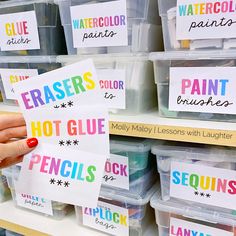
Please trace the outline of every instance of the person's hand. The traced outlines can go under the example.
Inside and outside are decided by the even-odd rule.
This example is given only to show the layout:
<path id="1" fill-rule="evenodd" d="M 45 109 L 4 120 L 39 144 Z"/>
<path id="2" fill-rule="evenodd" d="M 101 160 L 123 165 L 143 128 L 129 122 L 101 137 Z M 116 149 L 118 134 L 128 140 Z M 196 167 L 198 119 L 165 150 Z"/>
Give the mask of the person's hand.
<path id="1" fill-rule="evenodd" d="M 0 115 L 0 168 L 8 167 L 8 166 L 21 162 L 23 158 L 23 156 L 31 151 L 37 146 L 38 142 L 39 141 L 35 138 L 23 139 L 22 138 L 26 137 L 27 134 L 25 122 L 23 116 L 20 114 L 3 114 L 5 115 Z M 20 140 L 13 140 L 15 139 L 19 139 L 20 137 Z"/>

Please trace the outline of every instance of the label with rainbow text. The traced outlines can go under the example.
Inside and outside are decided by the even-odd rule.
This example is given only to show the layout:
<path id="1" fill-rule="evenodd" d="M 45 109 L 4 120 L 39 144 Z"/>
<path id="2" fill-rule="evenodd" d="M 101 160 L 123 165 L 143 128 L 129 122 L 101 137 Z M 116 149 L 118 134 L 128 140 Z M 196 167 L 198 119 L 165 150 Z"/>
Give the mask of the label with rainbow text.
<path id="1" fill-rule="evenodd" d="M 98 77 L 101 90 L 103 93 L 104 100 L 108 107 L 112 109 L 125 109 L 126 107 L 126 95 L 125 74 L 125 70 L 119 69 L 98 69 L 97 71 L 97 75 Z"/>
<path id="2" fill-rule="evenodd" d="M 171 162 L 170 185 L 170 197 L 182 199 L 219 207 L 236 210 L 236 171 L 225 169 L 210 167 L 198 164 L 186 164 L 182 162 Z"/>
<path id="3" fill-rule="evenodd" d="M 53 215 L 52 204 L 52 202 L 41 197 L 22 193 L 16 193 L 16 201 L 17 205 L 28 209 L 42 213 L 48 215 Z"/>
<path id="4" fill-rule="evenodd" d="M 38 32 L 37 21 L 35 11 L 28 11 L 24 12 L 9 14 L 0 15 L 0 34 L 1 36 L 0 41 L 0 45 L 1 51 L 23 50 L 27 50 L 40 49 L 40 45 Z"/>
<path id="5" fill-rule="evenodd" d="M 104 174 L 103 179 L 103 183 L 104 185 L 116 187 L 129 190 L 129 168 L 128 159 L 126 156 L 122 156 L 113 154 L 110 154 L 110 158 L 106 161 Z"/>
<path id="6" fill-rule="evenodd" d="M 191 236 L 233 236 L 234 234 L 235 233 L 231 232 L 217 228 L 207 226 L 202 224 L 192 223 L 192 222 L 179 219 L 175 218 L 170 218 L 170 222 L 169 233 L 170 236 L 182 236 L 186 235 Z"/>
<path id="7" fill-rule="evenodd" d="M 90 152 L 86 152 L 65 147 L 56 147 L 53 145 L 40 142 L 35 150 L 24 156 L 21 170 L 16 188 L 17 192 L 23 193 L 35 196 L 43 196 L 47 199 L 54 201 L 62 202 L 74 205 L 96 207 L 102 180 L 104 164 L 106 159 L 106 155 L 92 153 Z M 31 181 L 24 181 L 28 179 Z"/>
<path id="8" fill-rule="evenodd" d="M 107 46 L 124 46 L 128 45 L 127 21 L 126 6 L 126 0 L 120 0 L 116 1 L 99 3 L 79 5 L 71 7 L 71 20 L 73 36 L 73 46 L 76 48 L 94 47 Z"/>
<path id="9" fill-rule="evenodd" d="M 169 97 L 169 110 L 174 111 L 201 112 L 209 113 L 232 114 L 236 114 L 236 99 L 235 95 L 236 85 L 236 67 L 171 67 L 170 70 Z"/>
<path id="10" fill-rule="evenodd" d="M 129 234 L 129 218 L 128 209 L 120 207 L 110 204 L 104 202 L 98 201 L 98 207 L 94 208 L 83 207 L 82 210 L 83 224 L 101 231 L 108 233 L 112 235 L 123 236 L 128 236 Z"/>
<path id="11" fill-rule="evenodd" d="M 36 69 L 0 69 L 0 77 L 1 77 L 5 93 L 6 98 L 9 99 L 15 100 L 16 98 L 12 84 L 25 80 L 38 75 L 38 70 Z"/>
<path id="12" fill-rule="evenodd" d="M 192 39 L 211 39 L 220 38 L 218 39 L 227 38 L 236 38 L 236 0 L 227 0 L 223 1 L 213 0 L 188 0 L 190 1 L 182 0 L 177 0 L 177 7 L 176 11 L 177 17 L 176 30 L 177 40 Z"/>

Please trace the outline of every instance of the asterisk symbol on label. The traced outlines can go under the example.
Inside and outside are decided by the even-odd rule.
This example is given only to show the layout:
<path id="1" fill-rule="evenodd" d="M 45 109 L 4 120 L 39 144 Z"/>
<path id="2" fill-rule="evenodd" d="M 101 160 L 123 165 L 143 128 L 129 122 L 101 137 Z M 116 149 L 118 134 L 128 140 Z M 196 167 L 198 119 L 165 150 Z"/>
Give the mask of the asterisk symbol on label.
<path id="1" fill-rule="evenodd" d="M 66 104 L 64 103 L 62 103 L 61 106 L 61 108 L 66 108 Z"/>
<path id="2" fill-rule="evenodd" d="M 70 107 L 74 106 L 73 105 L 73 101 L 70 101 L 66 104 Z"/>
<path id="3" fill-rule="evenodd" d="M 206 195 L 202 192 L 201 194 L 200 192 L 200 196 L 204 196 Z"/>
<path id="4" fill-rule="evenodd" d="M 79 141 L 80 140 L 73 140 L 73 144 L 76 145 L 78 145 Z"/>
<path id="5" fill-rule="evenodd" d="M 57 186 L 62 185 L 63 181 L 61 180 L 57 180 L 57 185 L 59 185 Z"/>
<path id="6" fill-rule="evenodd" d="M 64 183 L 64 187 L 69 187 L 70 184 L 69 181 L 65 181 Z"/>
<path id="7" fill-rule="evenodd" d="M 195 191 L 194 194 L 197 195 L 199 194 L 198 191 Z"/>
<path id="8" fill-rule="evenodd" d="M 60 140 L 59 143 L 60 146 L 64 146 L 65 142 L 62 140 Z"/>
<path id="9" fill-rule="evenodd" d="M 56 105 L 53 107 L 57 109 L 61 106 Z"/>
<path id="10" fill-rule="evenodd" d="M 206 195 L 207 198 L 210 198 L 211 196 L 208 192 Z"/>
<path id="11" fill-rule="evenodd" d="M 67 140 L 66 143 L 67 146 L 70 146 L 72 142 L 71 140 Z"/>
<path id="12" fill-rule="evenodd" d="M 51 178 L 49 182 L 51 183 L 49 184 L 55 184 L 56 180 L 53 178 Z"/>

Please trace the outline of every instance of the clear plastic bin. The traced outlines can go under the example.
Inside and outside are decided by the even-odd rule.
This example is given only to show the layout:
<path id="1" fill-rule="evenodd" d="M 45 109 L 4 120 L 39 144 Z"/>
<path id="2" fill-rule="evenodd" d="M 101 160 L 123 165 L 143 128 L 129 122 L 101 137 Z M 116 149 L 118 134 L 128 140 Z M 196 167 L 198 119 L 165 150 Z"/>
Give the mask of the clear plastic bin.
<path id="1" fill-rule="evenodd" d="M 135 199 L 135 197 L 139 197 L 145 195 L 146 191 L 155 183 L 156 179 L 156 172 L 155 168 L 153 168 L 156 164 L 156 159 L 151 153 L 151 147 L 152 141 L 145 139 L 135 138 L 116 136 L 111 136 L 110 141 L 110 149 L 111 157 L 106 166 L 104 175 L 108 178 L 115 178 L 115 180 L 121 176 L 119 175 L 125 175 L 120 173 L 116 176 L 116 172 L 122 172 L 122 169 L 128 170 L 128 177 L 119 180 L 127 183 L 129 189 L 126 189 L 120 186 L 116 187 L 117 182 L 113 183 L 108 179 L 108 181 L 103 181 L 103 188 L 110 188 L 110 192 L 116 192 L 120 194 L 133 195 Z M 114 160 L 112 155 L 115 155 L 115 162 Z M 116 166 L 115 170 L 113 170 L 113 166 Z"/>
<path id="2" fill-rule="evenodd" d="M 1 56 L 0 59 L 0 90 L 2 91 L 2 95 L 4 104 L 11 105 L 18 105 L 17 100 L 7 98 L 5 91 L 5 90 L 1 75 L 1 69 L 12 69 L 10 70 L 19 69 L 36 69 L 38 74 L 41 74 L 61 67 L 61 65 L 60 64 L 56 62 L 56 57 L 52 56 L 30 56 L 32 57 L 27 56 L 23 56 L 19 57 L 19 56 L 14 57 L 10 56 Z M 13 75 L 17 75 L 17 73 Z M 7 79 L 9 78 L 4 78 Z"/>
<path id="3" fill-rule="evenodd" d="M 211 113 L 188 111 L 171 111 L 169 108 L 169 99 L 170 95 L 169 91 L 170 81 L 170 68 L 176 68 L 181 67 L 185 68 L 192 67 L 229 67 L 235 67 L 235 57 L 236 53 L 235 49 L 230 51 L 206 51 L 202 52 L 198 51 L 187 52 L 183 51 L 173 52 L 167 52 L 163 53 L 159 52 L 155 53 L 151 53 L 149 58 L 153 61 L 154 67 L 155 83 L 157 84 L 158 96 L 158 101 L 159 115 L 164 117 L 190 119 L 205 120 L 226 121 L 230 121 L 235 122 L 236 116 L 233 114 L 227 114 Z M 210 96 L 216 101 L 219 99 L 214 94 Z M 194 100 L 194 96 L 190 95 L 184 97 Z M 196 72 L 196 78 L 199 78 L 198 75 Z M 211 107 L 212 111 L 213 111 L 214 107 Z M 208 70 L 211 71 L 211 69 Z"/>
<path id="4" fill-rule="evenodd" d="M 21 234 L 19 234 L 15 232 L 8 230 L 5 231 L 5 236 L 24 236 Z"/>
<path id="5" fill-rule="evenodd" d="M 61 24 L 59 11 L 58 6 L 53 0 L 33 0 L 23 1 L 13 0 L 1 3 L 0 4 L 0 15 L 7 14 L 18 13 L 22 13 L 30 11 L 35 11 L 37 22 L 38 31 L 40 44 L 40 49 L 25 50 L 5 51 L 0 51 L 0 56 L 25 55 L 23 56 L 30 55 L 59 55 L 66 54 L 66 46 L 64 33 Z"/>
<path id="6" fill-rule="evenodd" d="M 204 208 L 217 210 L 226 212 L 230 214 L 235 214 L 234 207 L 227 204 L 221 204 L 220 199 L 224 197 L 224 194 L 219 196 L 214 194 L 220 194 L 225 192 L 221 188 L 221 181 L 225 178 L 231 178 L 227 171 L 236 172 L 236 149 L 225 147 L 218 147 L 206 145 L 172 142 L 161 143 L 163 144 L 152 145 L 152 153 L 156 155 L 158 171 L 160 175 L 161 191 L 161 198 L 163 201 L 174 200 L 182 201 L 182 203 Z M 176 184 L 174 172 L 178 172 L 182 182 Z M 209 186 L 201 183 L 206 180 L 206 175 L 209 180 Z M 179 188 L 178 195 L 174 192 L 175 186 Z M 193 183 L 195 177 L 200 180 Z M 208 200 L 207 196 L 212 197 L 212 201 Z M 222 173 L 228 176 L 222 177 Z M 201 182 L 199 176 L 203 176 Z M 191 183 L 190 182 L 190 176 L 192 176 Z M 182 166 L 183 170 L 178 166 Z M 171 194 L 171 186 L 173 191 Z M 178 165 L 176 168 L 176 162 Z"/>
<path id="7" fill-rule="evenodd" d="M 236 38 L 219 38 L 207 39 L 209 38 L 201 39 L 201 38 L 193 40 L 187 39 L 181 40 L 177 40 L 176 33 L 176 16 L 177 4 L 177 0 L 157 0 L 159 8 L 159 15 L 161 16 L 164 42 L 164 46 L 166 51 L 181 50 L 213 50 L 232 49 L 236 48 Z M 200 17 L 196 22 L 200 22 L 202 19 L 205 24 L 203 17 L 200 21 Z M 223 17 L 225 13 L 221 13 L 221 17 Z M 209 26 L 210 24 L 211 21 L 209 21 Z M 209 19 L 213 20 L 213 18 Z"/>
<path id="8" fill-rule="evenodd" d="M 6 176 L 8 185 L 11 191 L 12 198 L 15 205 L 17 207 L 29 210 L 28 208 L 24 208 L 20 206 L 17 205 L 15 188 L 15 184 L 14 184 L 18 179 L 21 167 L 19 165 L 16 165 L 3 169 L 3 175 L 5 175 Z M 52 200 L 52 204 L 53 216 L 44 214 L 46 216 L 52 217 L 54 219 L 58 220 L 62 220 L 73 208 L 72 206 L 67 204 L 53 201 Z M 37 212 L 37 213 L 42 214 L 42 213 Z M 32 211 L 35 212 L 37 211 Z"/>
<path id="9" fill-rule="evenodd" d="M 139 236 L 144 235 L 144 233 L 147 229 L 152 223 L 154 219 L 153 212 L 149 204 L 150 199 L 153 194 L 157 189 L 158 185 L 154 185 L 146 194 L 143 198 L 138 199 L 134 199 L 127 196 L 122 196 L 118 194 L 107 191 L 101 190 L 99 200 L 101 203 L 105 203 L 109 204 L 113 206 L 117 206 L 128 210 L 129 222 L 126 227 L 129 227 L 129 236 Z M 81 206 L 75 206 L 76 215 L 77 221 L 79 225 L 84 225 L 84 221 L 83 210 Z M 102 222 L 110 224 L 110 222 L 105 220 Z M 113 226 L 117 225 L 113 222 Z M 98 215 L 98 221 L 100 218 Z M 110 232 L 105 230 L 104 232 Z"/>
<path id="10" fill-rule="evenodd" d="M 210 235 L 225 236 L 227 232 L 231 232 L 233 236 L 236 235 L 236 219 L 234 215 L 226 213 L 221 212 L 213 209 L 211 210 L 207 209 L 204 207 L 198 207 L 193 204 L 189 204 L 186 202 L 182 203 L 177 201 L 162 201 L 157 193 L 153 195 L 150 201 L 151 206 L 155 209 L 155 213 L 156 223 L 158 226 L 159 236 L 169 236 L 171 231 L 176 233 L 178 222 L 182 232 L 185 228 L 187 233 L 191 229 L 192 229 L 190 225 L 187 229 L 182 225 L 185 224 L 194 224 L 197 229 L 205 235 Z M 213 228 L 213 230 L 224 230 L 218 232 L 214 234 L 207 234 L 208 228 L 205 229 L 205 232 L 199 230 L 204 226 Z M 177 225 L 176 223 L 172 223 L 172 219 L 177 220 Z"/>
<path id="11" fill-rule="evenodd" d="M 110 2 L 115 0 L 82 0 L 55 0 L 59 5 L 60 12 L 62 24 L 64 28 L 66 40 L 68 55 L 77 54 L 95 54 L 104 53 L 137 52 L 145 52 L 163 50 L 162 31 L 160 23 L 160 18 L 157 13 L 158 11 L 157 4 L 157 0 L 127 0 L 126 5 L 127 9 L 128 41 L 128 46 L 116 46 L 102 47 L 80 48 L 76 49 L 73 45 L 72 29 L 70 7 L 85 4 L 97 3 Z"/>
<path id="12" fill-rule="evenodd" d="M 106 55 L 94 55 L 88 58 L 92 58 L 99 75 L 100 70 L 118 70 L 125 70 L 125 109 L 116 109 L 112 108 L 108 110 L 113 113 L 134 115 L 140 113 L 144 113 L 148 111 L 157 107 L 157 102 L 156 87 L 154 81 L 153 67 L 152 63 L 148 59 L 147 54 L 110 54 Z M 67 65 L 87 58 L 87 56 L 58 56 L 57 61 L 63 65 Z M 103 90 L 105 94 L 106 90 Z"/>
<path id="13" fill-rule="evenodd" d="M 1 170 L 0 172 L 0 203 L 8 200 L 12 197 L 11 196 L 10 190 L 8 186 L 6 177 L 2 175 Z"/>

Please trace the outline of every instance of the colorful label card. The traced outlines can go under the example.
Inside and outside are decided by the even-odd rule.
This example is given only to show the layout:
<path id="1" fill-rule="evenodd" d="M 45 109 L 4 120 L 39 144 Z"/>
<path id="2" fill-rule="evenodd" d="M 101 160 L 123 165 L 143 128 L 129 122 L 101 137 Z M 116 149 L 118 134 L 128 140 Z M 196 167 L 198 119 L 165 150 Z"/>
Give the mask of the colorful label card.
<path id="1" fill-rule="evenodd" d="M 235 95 L 236 85 L 236 81 L 235 77 L 236 73 L 236 67 L 171 67 L 170 70 L 169 99 L 169 110 L 172 111 L 203 112 L 209 113 L 232 114 L 236 114 L 236 99 Z"/>
<path id="2" fill-rule="evenodd" d="M 178 40 L 183 40 L 188 39 L 192 40 L 197 39 L 213 39 L 220 38 L 218 39 L 227 38 L 236 38 L 236 14 L 235 16 L 236 8 L 236 0 L 227 0 L 223 1 L 213 0 L 208 1 L 206 0 L 177 0 L 177 10 L 176 35 Z"/>
<path id="3" fill-rule="evenodd" d="M 1 34 L 0 45 L 1 51 L 23 50 L 27 50 L 40 49 L 40 45 L 38 32 L 38 28 L 36 16 L 35 11 L 28 11 L 24 12 L 9 14 L 0 15 L 0 36 Z"/>
<path id="4" fill-rule="evenodd" d="M 36 69 L 0 69 L 0 77 L 1 77 L 5 93 L 7 99 L 10 99 L 15 100 L 16 98 L 14 90 L 12 85 L 21 81 L 26 80 L 30 78 L 38 75 L 38 70 Z"/>
<path id="5" fill-rule="evenodd" d="M 25 155 L 16 190 L 17 192 L 21 192 L 32 195 L 43 196 L 47 199 L 66 203 L 76 205 L 94 207 L 97 205 L 97 201 L 100 189 L 103 172 L 105 161 L 107 156 L 98 154 L 75 150 L 63 147 L 64 148 L 56 147 L 53 145 L 40 142 L 37 148 L 29 154 Z"/>
<path id="6" fill-rule="evenodd" d="M 232 210 L 236 210 L 236 171 L 225 169 L 210 167 L 198 164 L 186 164 L 182 162 L 171 162 L 170 191 L 170 196 L 176 198 L 205 204 L 229 209 Z"/>
<path id="7" fill-rule="evenodd" d="M 187 221 L 171 217 L 170 220 L 170 230 L 169 235 L 172 236 L 181 236 L 185 235 L 198 236 L 233 236 L 234 234 L 235 233 L 231 232 L 217 228 L 211 227 L 205 225 L 194 223 L 190 222 L 192 221 Z"/>
<path id="8" fill-rule="evenodd" d="M 128 159 L 126 156 L 122 156 L 113 154 L 110 154 L 110 156 L 107 160 L 105 164 L 105 169 L 103 179 L 103 184 L 108 186 L 120 188 L 129 190 L 129 168 Z"/>
<path id="9" fill-rule="evenodd" d="M 107 203 L 100 201 L 99 200 L 98 205 L 96 208 L 92 208 L 84 207 L 82 209 L 83 224 L 85 225 L 96 229 L 107 233 L 112 235 L 123 236 L 128 236 L 129 234 L 129 218 L 128 209 L 120 207 Z"/>
<path id="10" fill-rule="evenodd" d="M 48 112 L 48 109 L 42 109 L 41 112 L 36 111 L 32 111 L 28 114 L 24 115 L 27 121 L 27 132 L 28 136 L 32 137 L 36 137 L 39 141 L 56 145 L 58 147 L 64 147 L 66 148 L 77 149 L 94 153 L 109 155 L 109 139 L 108 116 L 107 108 L 105 108 L 102 106 L 98 106 L 82 107 L 73 109 L 73 105 L 71 108 L 66 110 L 62 109 L 56 109 L 52 112 Z"/>
<path id="11" fill-rule="evenodd" d="M 60 68 L 37 76 L 37 80 L 33 83 L 27 80 L 14 84 L 14 89 L 17 96 L 20 107 L 23 113 L 33 110 L 38 110 L 41 108 L 48 107 L 52 110 L 54 106 L 59 106 L 57 105 L 62 103 L 69 102 L 72 98 L 75 106 L 81 106 L 103 104 L 103 99 L 96 73 L 94 65 L 91 59 L 88 59 L 83 61 Z"/>
<path id="12" fill-rule="evenodd" d="M 128 45 L 127 21 L 126 6 L 126 0 L 118 0 L 120 1 L 105 2 L 101 3 L 89 4 L 83 4 L 71 7 L 71 21 L 73 36 L 73 44 L 75 48 L 97 47 L 104 46 L 124 46 Z"/>
<path id="13" fill-rule="evenodd" d="M 42 213 L 48 215 L 53 215 L 52 204 L 52 202 L 41 197 L 37 196 L 33 196 L 28 194 L 20 193 L 16 193 L 16 201 L 17 205 L 28 209 Z"/>
<path id="14" fill-rule="evenodd" d="M 125 109 L 126 107 L 126 95 L 125 74 L 125 70 L 117 69 L 116 70 L 110 69 L 99 69 L 97 71 L 100 87 L 102 91 L 105 102 L 108 106 L 109 108 L 114 109 Z"/>

